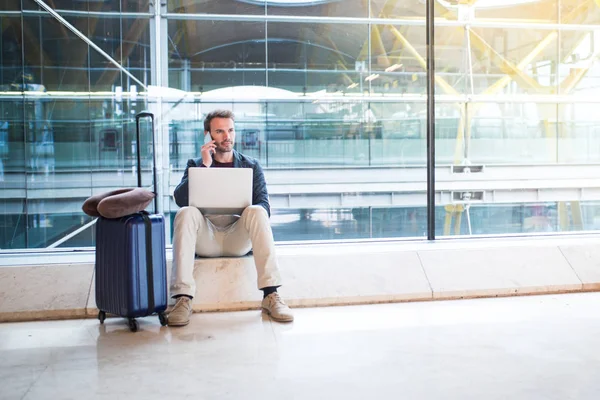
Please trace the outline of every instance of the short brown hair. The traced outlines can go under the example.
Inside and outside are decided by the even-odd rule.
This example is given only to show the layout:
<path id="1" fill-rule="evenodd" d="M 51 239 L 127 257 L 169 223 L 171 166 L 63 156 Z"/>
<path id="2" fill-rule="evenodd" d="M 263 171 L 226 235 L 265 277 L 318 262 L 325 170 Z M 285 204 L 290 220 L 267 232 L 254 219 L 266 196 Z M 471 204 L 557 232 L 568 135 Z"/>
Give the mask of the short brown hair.
<path id="1" fill-rule="evenodd" d="M 232 111 L 228 110 L 218 109 L 220 110 L 215 110 L 209 113 L 206 117 L 204 121 L 204 130 L 210 132 L 210 124 L 213 118 L 226 118 L 231 119 L 234 121 L 236 120 Z"/>

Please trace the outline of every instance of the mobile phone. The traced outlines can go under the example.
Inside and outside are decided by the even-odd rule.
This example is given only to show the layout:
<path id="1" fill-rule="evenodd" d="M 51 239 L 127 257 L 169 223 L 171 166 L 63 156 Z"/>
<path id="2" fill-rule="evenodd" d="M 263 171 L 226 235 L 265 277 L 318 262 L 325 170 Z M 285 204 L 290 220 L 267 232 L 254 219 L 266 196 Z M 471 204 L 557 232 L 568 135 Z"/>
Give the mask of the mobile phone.
<path id="1" fill-rule="evenodd" d="M 213 140 L 210 134 L 211 133 L 208 133 L 204 135 L 204 146 Z M 214 154 L 214 150 L 211 149 L 210 152 L 211 155 Z"/>

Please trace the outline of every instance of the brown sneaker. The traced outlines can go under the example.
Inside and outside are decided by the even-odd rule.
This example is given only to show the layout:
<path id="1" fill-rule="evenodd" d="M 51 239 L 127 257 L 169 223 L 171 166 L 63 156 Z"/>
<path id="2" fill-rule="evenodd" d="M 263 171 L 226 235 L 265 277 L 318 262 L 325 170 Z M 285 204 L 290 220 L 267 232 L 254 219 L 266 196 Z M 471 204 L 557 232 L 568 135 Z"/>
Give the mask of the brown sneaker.
<path id="1" fill-rule="evenodd" d="M 168 315 L 168 326 L 184 326 L 189 324 L 190 318 L 193 312 L 192 307 L 192 299 L 184 296 L 178 298 L 176 303 L 173 309 Z"/>
<path id="2" fill-rule="evenodd" d="M 277 292 L 274 292 L 265 297 L 262 302 L 262 309 L 274 320 L 280 322 L 292 322 L 294 318 L 293 314 L 290 308 L 286 305 Z"/>

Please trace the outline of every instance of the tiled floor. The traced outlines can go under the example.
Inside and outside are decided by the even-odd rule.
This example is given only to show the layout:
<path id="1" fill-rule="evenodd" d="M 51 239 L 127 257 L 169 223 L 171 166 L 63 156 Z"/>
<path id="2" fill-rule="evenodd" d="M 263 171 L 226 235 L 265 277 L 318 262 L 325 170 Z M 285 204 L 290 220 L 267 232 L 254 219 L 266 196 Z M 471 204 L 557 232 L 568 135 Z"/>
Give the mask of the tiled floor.
<path id="1" fill-rule="evenodd" d="M 258 311 L 217 314 L 196 314 L 188 327 L 176 329 L 160 327 L 156 318 L 141 319 L 141 332 L 130 333 L 121 319 L 109 319 L 103 327 L 95 320 L 0 324 L 0 399 L 270 399 L 557 399 L 598 399 L 600 391 L 600 293 L 398 304 L 296 310 L 296 323 L 285 325 L 272 323 Z"/>

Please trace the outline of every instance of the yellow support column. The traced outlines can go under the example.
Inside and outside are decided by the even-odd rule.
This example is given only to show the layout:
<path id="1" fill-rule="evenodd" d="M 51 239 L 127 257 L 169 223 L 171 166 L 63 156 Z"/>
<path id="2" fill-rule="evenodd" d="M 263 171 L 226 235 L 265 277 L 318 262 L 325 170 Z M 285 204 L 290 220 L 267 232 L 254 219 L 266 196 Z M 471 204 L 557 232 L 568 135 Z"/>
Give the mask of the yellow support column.
<path id="1" fill-rule="evenodd" d="M 569 231 L 569 218 L 568 213 L 567 206 L 566 202 L 562 201 L 558 203 L 558 210 L 559 224 L 560 230 L 564 232 Z"/>
<path id="2" fill-rule="evenodd" d="M 455 235 L 459 236 L 461 232 L 462 213 L 463 212 L 456 212 L 455 215 Z"/>
<path id="3" fill-rule="evenodd" d="M 460 235 L 461 231 L 462 214 L 464 211 L 464 205 L 447 205 L 445 207 L 446 217 L 445 215 L 444 236 L 450 236 L 452 229 L 452 225 L 453 219 L 455 219 L 454 226 L 454 235 Z"/>
<path id="4" fill-rule="evenodd" d="M 449 211 L 447 206 L 446 208 L 446 212 L 444 228 L 444 235 L 449 237 L 451 229 L 452 225 L 453 212 Z"/>
<path id="5" fill-rule="evenodd" d="M 583 225 L 582 214 L 581 205 L 579 201 L 572 201 L 571 204 L 571 213 L 573 225 L 574 230 L 580 231 L 584 229 Z"/>

